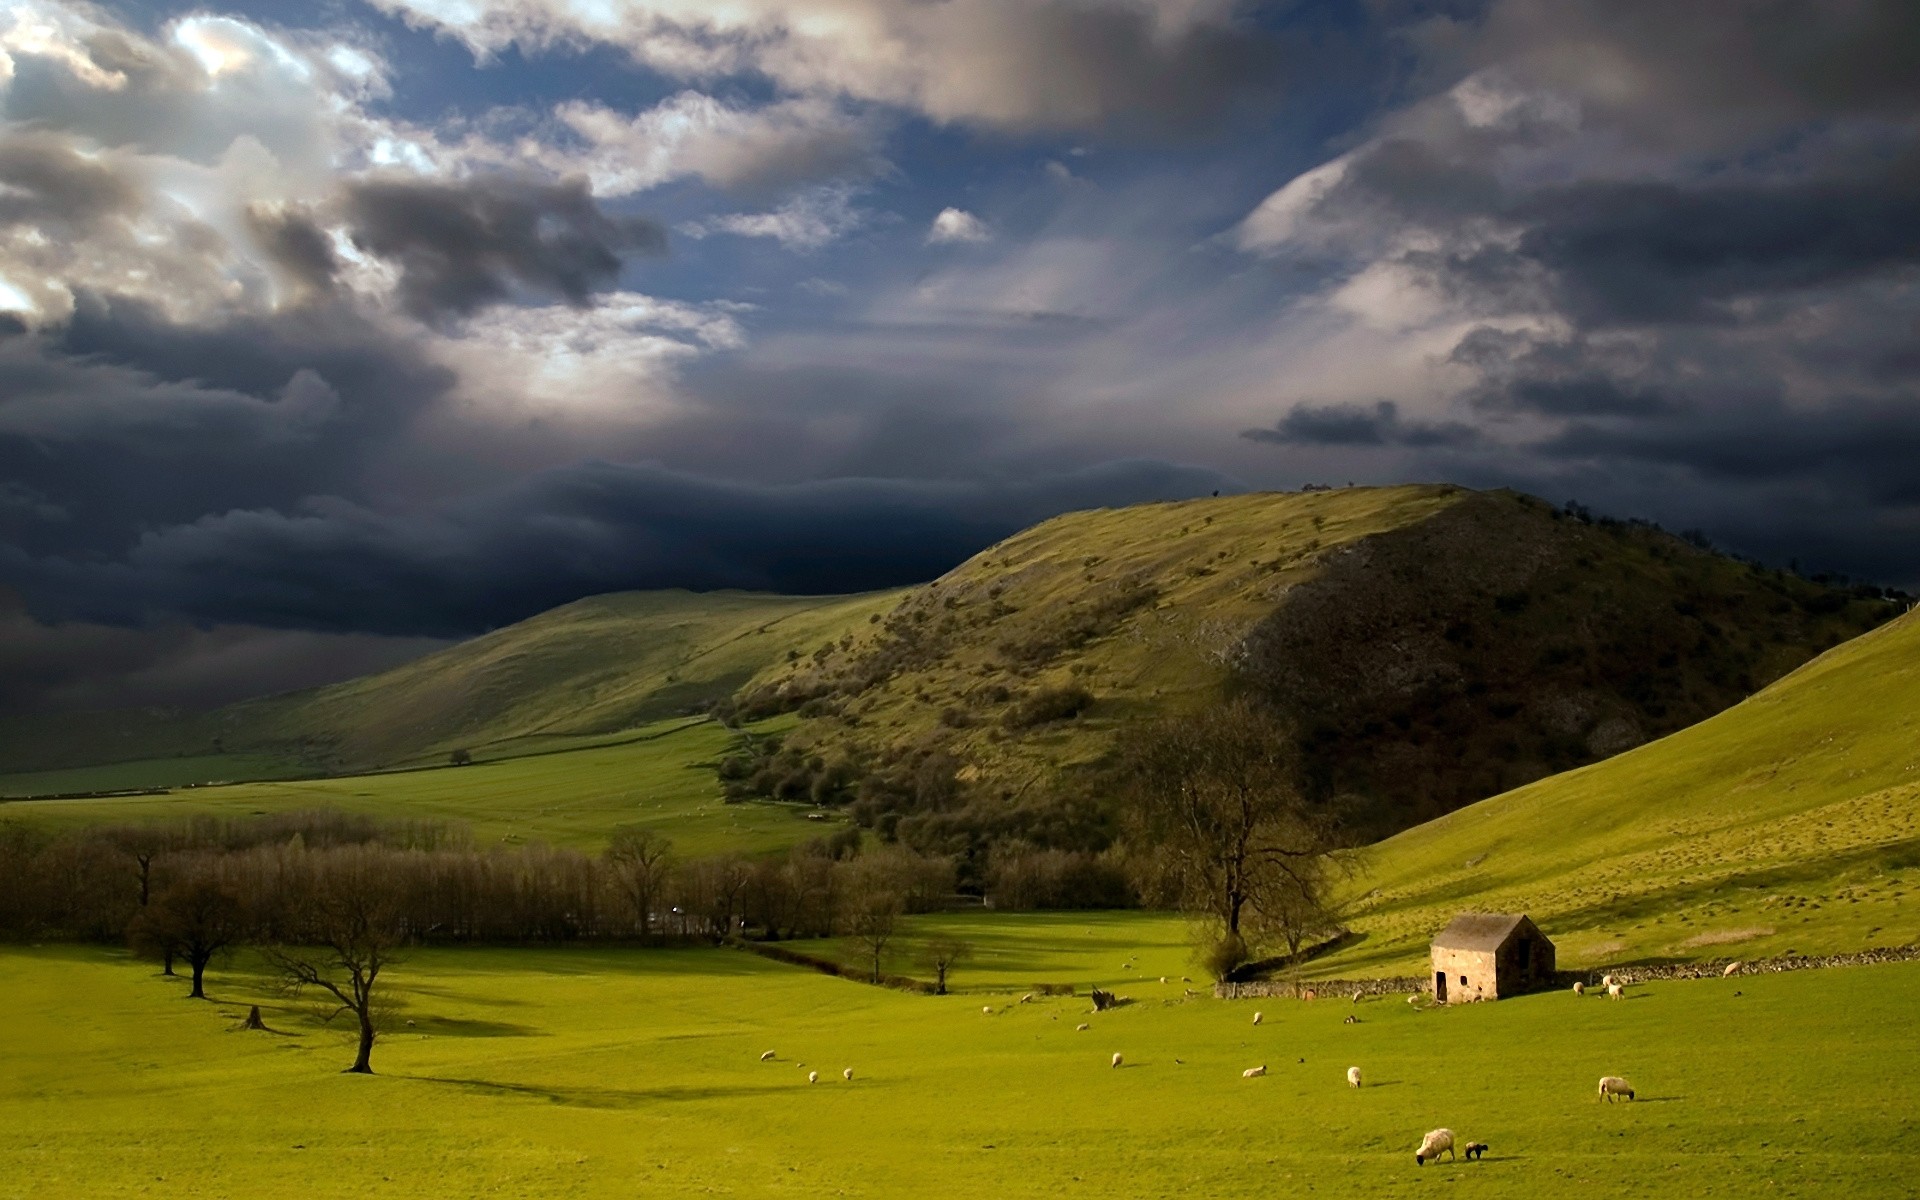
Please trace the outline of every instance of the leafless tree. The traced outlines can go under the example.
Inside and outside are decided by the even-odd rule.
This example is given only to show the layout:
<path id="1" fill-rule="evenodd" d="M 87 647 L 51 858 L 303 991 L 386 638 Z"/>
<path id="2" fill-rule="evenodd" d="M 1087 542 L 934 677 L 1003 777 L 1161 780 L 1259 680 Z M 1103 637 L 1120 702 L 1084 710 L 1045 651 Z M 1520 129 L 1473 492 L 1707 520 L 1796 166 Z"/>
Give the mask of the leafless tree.
<path id="1" fill-rule="evenodd" d="M 379 990 L 384 973 L 397 962 L 396 953 L 403 941 L 399 908 L 389 881 L 381 877 L 374 863 L 335 863 L 303 907 L 302 935 L 297 944 L 273 947 L 265 953 L 291 995 L 317 988 L 339 1004 L 326 1019 L 350 1013 L 358 1023 L 357 1057 L 347 1073 L 373 1074 L 370 1059 L 376 1036 L 377 1006 L 385 997 Z"/>
<path id="2" fill-rule="evenodd" d="M 1124 774 L 1130 794 L 1129 833 L 1148 892 L 1204 919 L 1216 940 L 1208 965 L 1222 976 L 1246 959 L 1259 941 L 1278 935 L 1295 948 L 1307 925 L 1326 922 L 1325 898 L 1341 844 L 1334 810 L 1307 800 L 1298 785 L 1290 731 L 1252 702 L 1242 699 L 1188 716 L 1167 719 L 1142 732 L 1125 755 Z"/>
<path id="3" fill-rule="evenodd" d="M 186 960 L 191 969 L 191 998 L 205 998 L 204 974 L 213 959 L 244 939 L 247 927 L 242 902 L 232 890 L 210 875 L 195 874 L 171 886 L 159 894 L 136 918 L 132 930 L 135 945 L 143 943 L 163 951 L 170 961 L 175 954 Z"/>
<path id="4" fill-rule="evenodd" d="M 949 936 L 931 938 L 923 944 L 920 961 L 935 977 L 937 994 L 946 994 L 948 977 L 961 963 L 970 960 L 974 953 L 974 946 L 965 940 Z"/>
<path id="5" fill-rule="evenodd" d="M 645 828 L 624 827 L 613 831 L 604 856 L 622 893 L 634 910 L 641 936 L 648 937 L 653 933 L 653 915 L 660 902 L 673 867 L 671 840 Z"/>
<path id="6" fill-rule="evenodd" d="M 904 909 L 904 898 L 896 891 L 876 888 L 859 893 L 850 907 L 848 918 L 849 933 L 862 950 L 870 965 L 872 982 L 878 983 L 882 980 L 885 954 L 895 935 L 899 918 Z"/>

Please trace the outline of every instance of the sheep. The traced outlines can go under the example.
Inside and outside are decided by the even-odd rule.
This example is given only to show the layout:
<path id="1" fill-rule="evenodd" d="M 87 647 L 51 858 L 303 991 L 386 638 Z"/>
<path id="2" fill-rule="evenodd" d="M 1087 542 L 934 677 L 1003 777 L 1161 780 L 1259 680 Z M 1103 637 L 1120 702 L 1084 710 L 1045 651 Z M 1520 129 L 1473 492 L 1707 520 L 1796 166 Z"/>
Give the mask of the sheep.
<path id="1" fill-rule="evenodd" d="M 818 1082 L 819 1076 L 818 1071 L 809 1071 L 807 1078 L 809 1084 L 813 1084 Z"/>
<path id="2" fill-rule="evenodd" d="M 1076 1031 L 1088 1031 L 1090 1028 L 1090 1024 L 1084 1022 L 1076 1025 Z"/>
<path id="3" fill-rule="evenodd" d="M 842 1074 L 844 1080 L 851 1082 L 854 1077 L 854 1073 L 851 1067 L 844 1068 Z"/>
<path id="4" fill-rule="evenodd" d="M 1264 1076 L 1267 1072 L 1267 1067 L 1263 1064 L 1258 1066 L 1249 1068 L 1242 1071 L 1242 1077 L 1248 1079 L 1260 1077 Z"/>
<path id="5" fill-rule="evenodd" d="M 1252 1017 L 1252 1024 L 1256 1026 L 1261 1025 L 1263 1018 L 1263 1012 L 1257 1010 Z"/>
<path id="6" fill-rule="evenodd" d="M 1609 973 L 1604 975 L 1601 982 L 1604 987 L 1611 988 L 1618 982 L 1613 974 Z"/>
<path id="7" fill-rule="evenodd" d="M 1362 1074 L 1360 1068 L 1355 1066 L 1348 1068 L 1346 1074 L 1346 1078 L 1350 1087 L 1357 1088 L 1362 1087 Z"/>
<path id="8" fill-rule="evenodd" d="M 1608 1075 L 1599 1080 L 1597 1092 L 1599 1098 L 1611 1103 L 1616 1096 L 1625 1096 L 1630 1102 L 1636 1098 L 1635 1090 L 1621 1077 Z"/>
<path id="9" fill-rule="evenodd" d="M 1416 1166 L 1423 1165 L 1427 1159 L 1437 1159 L 1439 1153 L 1445 1151 L 1451 1157 L 1457 1157 L 1454 1152 L 1454 1136 L 1451 1130 L 1446 1128 L 1439 1128 L 1426 1133 L 1416 1154 Z"/>
<path id="10" fill-rule="evenodd" d="M 407 1019 L 405 1022 L 406 1026 L 410 1028 L 416 1027 L 416 1022 L 412 1019 Z"/>
<path id="11" fill-rule="evenodd" d="M 1575 996 L 1583 996 L 1585 991 L 1585 986 L 1583 982 L 1579 981 L 1575 981 L 1572 986 L 1572 991 Z"/>
<path id="12" fill-rule="evenodd" d="M 760 1056 L 760 1061 L 765 1062 L 775 1059 L 777 1053 L 773 1050 L 769 1049 Z"/>
<path id="13" fill-rule="evenodd" d="M 1743 968 L 1743 963 L 1739 961 L 1735 961 L 1728 964 L 1722 973 L 1723 978 L 1732 976 L 1739 973 Z"/>
<path id="14" fill-rule="evenodd" d="M 1357 989 L 1352 993 L 1351 1000 L 1353 1004 L 1357 1005 L 1363 1000 L 1363 992 Z"/>
<path id="15" fill-rule="evenodd" d="M 1356 1025 L 1360 1022 L 1358 1017 L 1352 1014 L 1348 1014 L 1344 1019 L 1343 1024 L 1352 1025 Z"/>
<path id="16" fill-rule="evenodd" d="M 1301 993 L 1301 998 L 1305 1001 L 1311 1002 L 1317 1000 L 1317 991 L 1313 989 L 1307 989 Z"/>
<path id="17" fill-rule="evenodd" d="M 1184 984 L 1191 984 L 1193 981 L 1191 977 L 1187 976 L 1182 976 L 1180 981 Z"/>
<path id="18" fill-rule="evenodd" d="M 1033 1002 L 1034 998 L 1033 993 L 1026 993 L 1021 996 L 1018 1003 L 1025 1004 Z"/>
<path id="19" fill-rule="evenodd" d="M 1624 991 L 1623 986 L 1619 983 L 1616 982 L 1607 984 L 1606 993 L 1609 999 L 1617 1000 L 1622 999 L 1624 995 Z"/>
<path id="20" fill-rule="evenodd" d="M 984 1015 L 992 1015 L 993 1010 L 991 1005 L 984 1005 L 981 1010 Z"/>
<path id="21" fill-rule="evenodd" d="M 1464 1155 L 1470 1161 L 1477 1161 L 1489 1148 L 1487 1143 L 1481 1142 L 1469 1142 L 1464 1149 Z"/>
<path id="22" fill-rule="evenodd" d="M 1123 1054 L 1116 1052 L 1112 1055 L 1111 1062 L 1111 1068 L 1120 1068 L 1123 1064 Z"/>
<path id="23" fill-rule="evenodd" d="M 1418 993 L 1412 993 L 1407 998 L 1409 1005 L 1417 1008 L 1421 1003 L 1424 998 L 1422 994 Z"/>

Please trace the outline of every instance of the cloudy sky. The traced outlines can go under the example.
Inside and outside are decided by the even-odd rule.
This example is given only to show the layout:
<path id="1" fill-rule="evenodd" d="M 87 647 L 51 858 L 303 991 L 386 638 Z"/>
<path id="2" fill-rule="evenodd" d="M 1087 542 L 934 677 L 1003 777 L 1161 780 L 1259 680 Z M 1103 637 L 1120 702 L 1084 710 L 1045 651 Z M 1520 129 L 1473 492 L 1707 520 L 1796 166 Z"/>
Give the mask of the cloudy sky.
<path id="1" fill-rule="evenodd" d="M 84 4 L 6 0 L 0 22 L 0 706 L 209 701 L 366 670 L 595 591 L 671 586 L 843 591 L 925 578 L 1018 526 L 1068 508 L 1312 482 L 1439 480 L 1512 487 L 1706 533 L 1737 551 L 1892 583 L 1920 583 L 1920 7 L 1909 0 L 1503 0 L 1244 3 L 1233 0 L 361 0 Z"/>

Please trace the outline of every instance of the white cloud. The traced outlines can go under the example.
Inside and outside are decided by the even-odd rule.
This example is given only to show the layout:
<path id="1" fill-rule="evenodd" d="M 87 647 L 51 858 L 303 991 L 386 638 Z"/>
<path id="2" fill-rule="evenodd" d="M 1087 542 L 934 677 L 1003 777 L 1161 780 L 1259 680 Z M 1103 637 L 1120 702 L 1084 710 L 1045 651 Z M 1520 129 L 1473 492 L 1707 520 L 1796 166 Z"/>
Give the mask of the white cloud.
<path id="1" fill-rule="evenodd" d="M 953 207 L 948 207 L 940 212 L 932 222 L 926 240 L 932 244 L 955 243 L 980 243 L 990 240 L 991 232 L 983 221 L 969 212 Z"/>
<path id="2" fill-rule="evenodd" d="M 843 186 L 826 186 L 805 191 L 770 212 L 726 214 L 680 225 L 679 232 L 697 238 L 722 233 L 740 236 L 773 238 L 789 249 L 804 251 L 814 250 L 846 236 L 866 223 L 867 214 L 853 205 L 851 190 Z"/>

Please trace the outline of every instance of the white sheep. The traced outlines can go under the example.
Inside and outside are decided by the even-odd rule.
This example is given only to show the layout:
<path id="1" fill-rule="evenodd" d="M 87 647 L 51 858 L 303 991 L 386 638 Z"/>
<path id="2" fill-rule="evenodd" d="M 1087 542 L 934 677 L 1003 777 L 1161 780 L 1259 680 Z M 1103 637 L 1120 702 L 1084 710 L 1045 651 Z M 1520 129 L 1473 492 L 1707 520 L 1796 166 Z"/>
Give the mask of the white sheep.
<path id="1" fill-rule="evenodd" d="M 1628 1101 L 1634 1100 L 1636 1095 L 1635 1090 L 1621 1077 L 1609 1075 L 1601 1078 L 1598 1084 L 1598 1097 L 1611 1103 L 1616 1096 L 1625 1096 Z"/>
<path id="2" fill-rule="evenodd" d="M 1618 1000 L 1623 998 L 1624 994 L 1624 987 L 1618 982 L 1607 983 L 1606 992 L 1609 999 Z"/>
<path id="3" fill-rule="evenodd" d="M 1090 1029 L 1090 1024 L 1082 1022 L 1076 1026 L 1076 1031 L 1086 1031 Z"/>
<path id="4" fill-rule="evenodd" d="M 1263 1018 L 1263 1013 L 1260 1011 L 1256 1011 L 1253 1016 L 1252 1020 L 1252 1024 L 1256 1026 L 1261 1025 Z"/>
<path id="5" fill-rule="evenodd" d="M 1440 1152 L 1445 1151 L 1451 1157 L 1456 1157 L 1454 1150 L 1454 1136 L 1451 1130 L 1446 1128 L 1439 1128 L 1426 1133 L 1416 1154 L 1416 1165 L 1423 1165 L 1427 1159 L 1436 1159 Z"/>
<path id="6" fill-rule="evenodd" d="M 818 1071 L 810 1071 L 807 1078 L 810 1085 L 818 1082 L 819 1076 Z"/>
<path id="7" fill-rule="evenodd" d="M 1585 989 L 1584 983 L 1576 980 L 1572 986 L 1573 995 L 1580 996 L 1584 995 Z"/>
<path id="8" fill-rule="evenodd" d="M 765 1062 L 773 1060 L 776 1056 L 776 1052 L 770 1049 L 764 1052 L 760 1057 L 760 1061 Z"/>
<path id="9" fill-rule="evenodd" d="M 981 1010 L 984 1015 L 992 1015 L 993 1010 L 991 1005 L 984 1005 Z"/>
<path id="10" fill-rule="evenodd" d="M 1246 1069 L 1242 1073 L 1242 1078 L 1255 1078 L 1264 1076 L 1267 1072 L 1267 1067 L 1263 1064 L 1258 1066 Z"/>
<path id="11" fill-rule="evenodd" d="M 1018 1002 L 1022 1004 L 1033 1003 L 1034 997 L 1033 993 L 1026 993 L 1021 996 Z"/>
<path id="12" fill-rule="evenodd" d="M 842 1074 L 844 1080 L 851 1082 L 854 1077 L 853 1068 L 849 1067 L 843 1070 Z"/>
<path id="13" fill-rule="evenodd" d="M 1111 1062 L 1111 1067 L 1116 1068 L 1120 1068 L 1123 1064 L 1123 1055 L 1117 1052 L 1112 1055 Z"/>
<path id="14" fill-rule="evenodd" d="M 1364 993 L 1360 990 L 1355 990 L 1352 994 L 1351 999 L 1352 1003 L 1356 1005 L 1362 1001 Z"/>
<path id="15" fill-rule="evenodd" d="M 1409 1005 L 1418 1008 L 1425 996 L 1419 993 L 1409 994 L 1407 998 Z"/>
<path id="16" fill-rule="evenodd" d="M 1169 978 L 1163 975 L 1159 977 L 1159 981 L 1162 985 L 1169 983 Z"/>
<path id="17" fill-rule="evenodd" d="M 1613 974 L 1609 973 L 1603 976 L 1602 986 L 1610 988 L 1617 982 Z"/>
<path id="18" fill-rule="evenodd" d="M 1347 1081 L 1350 1087 L 1359 1088 L 1362 1086 L 1362 1074 L 1360 1068 L 1353 1066 L 1348 1069 L 1346 1075 Z"/>
<path id="19" fill-rule="evenodd" d="M 1723 978 L 1732 976 L 1739 973 L 1743 968 L 1743 963 L 1739 961 L 1735 961 L 1728 964 L 1723 971 Z"/>

